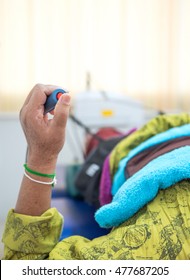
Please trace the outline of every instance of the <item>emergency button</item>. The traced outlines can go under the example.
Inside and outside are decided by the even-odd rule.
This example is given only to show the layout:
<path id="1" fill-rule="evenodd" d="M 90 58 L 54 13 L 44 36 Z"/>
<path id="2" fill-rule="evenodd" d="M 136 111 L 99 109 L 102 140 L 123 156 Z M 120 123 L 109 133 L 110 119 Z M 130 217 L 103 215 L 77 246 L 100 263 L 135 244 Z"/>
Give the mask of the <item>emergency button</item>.
<path id="1" fill-rule="evenodd" d="M 56 96 L 57 100 L 59 100 L 59 99 L 63 93 L 59 92 L 58 92 Z"/>

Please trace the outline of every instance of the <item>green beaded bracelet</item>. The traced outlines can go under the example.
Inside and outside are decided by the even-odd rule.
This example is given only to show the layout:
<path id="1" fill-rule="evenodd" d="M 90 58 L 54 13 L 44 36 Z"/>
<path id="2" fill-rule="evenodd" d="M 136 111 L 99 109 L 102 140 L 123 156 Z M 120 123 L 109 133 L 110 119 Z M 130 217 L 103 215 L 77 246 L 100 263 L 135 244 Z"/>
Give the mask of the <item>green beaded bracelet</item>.
<path id="1" fill-rule="evenodd" d="M 26 165 L 28 164 L 24 164 L 24 166 L 25 170 L 32 174 L 43 177 L 52 178 L 53 179 L 54 178 L 56 174 L 54 173 L 50 174 L 46 174 L 35 171 L 31 169 Z"/>

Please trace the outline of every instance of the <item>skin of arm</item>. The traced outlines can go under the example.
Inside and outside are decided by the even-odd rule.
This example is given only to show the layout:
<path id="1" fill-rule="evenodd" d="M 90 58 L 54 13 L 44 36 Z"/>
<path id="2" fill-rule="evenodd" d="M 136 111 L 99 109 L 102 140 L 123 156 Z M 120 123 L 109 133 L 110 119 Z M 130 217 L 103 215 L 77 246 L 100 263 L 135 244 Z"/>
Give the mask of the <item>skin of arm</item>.
<path id="1" fill-rule="evenodd" d="M 48 119 L 48 115 L 44 115 L 44 104 L 47 98 L 58 86 L 37 84 L 33 87 L 25 101 L 20 113 L 20 122 L 27 141 L 28 149 L 27 164 L 30 169 L 43 173 L 48 174 L 54 173 L 59 152 L 60 152 L 64 144 L 65 138 L 65 130 L 70 108 L 70 95 L 66 94 L 63 94 L 57 103 L 53 113 L 54 115 L 52 119 Z M 45 185 L 38 183 L 32 181 L 25 176 L 23 176 L 18 197 L 15 208 L 15 213 L 34 216 L 39 216 L 49 209 L 51 204 L 51 185 Z M 51 179 L 42 177 L 31 174 L 28 174 L 34 179 L 46 182 L 53 180 Z"/>

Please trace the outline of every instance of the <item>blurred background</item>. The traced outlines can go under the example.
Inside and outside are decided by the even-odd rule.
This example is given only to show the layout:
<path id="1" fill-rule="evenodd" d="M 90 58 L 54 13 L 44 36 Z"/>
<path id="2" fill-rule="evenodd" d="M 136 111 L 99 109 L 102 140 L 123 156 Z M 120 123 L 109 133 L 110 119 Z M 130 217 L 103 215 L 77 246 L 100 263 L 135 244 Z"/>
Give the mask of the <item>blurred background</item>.
<path id="1" fill-rule="evenodd" d="M 189 112 L 190 102 L 190 53 L 190 0 L 16 0 L 0 0 L 0 144 L 0 172 L 1 176 L 0 215 L 0 224 L 3 229 L 7 211 L 14 206 L 23 172 L 23 164 L 25 160 L 26 144 L 18 119 L 19 111 L 30 90 L 36 83 L 53 84 L 69 89 L 73 99 L 72 111 L 75 117 L 94 132 L 103 127 L 110 127 L 124 130 L 140 126 L 153 116 L 161 111 L 170 113 Z M 58 188 L 62 188 L 65 183 L 64 173 L 68 166 L 75 166 L 84 162 L 84 144 L 87 140 L 85 129 L 70 120 L 68 124 L 67 142 L 58 162 L 60 181 Z"/>
<path id="2" fill-rule="evenodd" d="M 26 0 L 0 0 L 0 110 L 4 112 L 11 112 L 19 109 L 29 90 L 36 83 L 51 83 L 67 87 L 73 94 L 85 89 L 86 83 L 86 73 L 89 72 L 91 76 L 93 89 L 119 92 L 126 95 L 142 100 L 147 104 L 163 110 L 189 109 L 189 98 L 190 81 L 189 77 L 190 63 L 189 51 L 190 47 L 190 21 L 189 17 L 190 5 L 190 0 Z"/>

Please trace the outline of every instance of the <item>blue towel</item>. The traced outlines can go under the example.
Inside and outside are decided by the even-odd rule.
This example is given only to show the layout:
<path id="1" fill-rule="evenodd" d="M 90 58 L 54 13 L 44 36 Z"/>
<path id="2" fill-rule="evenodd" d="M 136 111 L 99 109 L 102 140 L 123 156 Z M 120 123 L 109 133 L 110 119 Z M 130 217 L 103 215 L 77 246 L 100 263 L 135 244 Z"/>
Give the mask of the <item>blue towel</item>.
<path id="1" fill-rule="evenodd" d="M 184 179 L 190 179 L 190 146 L 183 146 L 185 147 L 178 148 L 161 156 L 158 157 L 150 162 L 126 181 L 121 187 L 113 198 L 112 202 L 108 204 L 103 206 L 95 212 L 95 218 L 99 225 L 106 228 L 117 226 L 131 217 L 140 209 L 156 197 L 157 194 L 160 189 L 165 189 Z"/>
<path id="2" fill-rule="evenodd" d="M 125 168 L 127 164 L 128 161 L 133 157 L 144 150 L 157 144 L 162 143 L 166 141 L 185 136 L 190 136 L 190 124 L 188 124 L 181 126 L 172 128 L 162 133 L 160 133 L 154 136 L 143 142 L 135 148 L 129 152 L 129 154 L 124 158 L 120 161 L 118 169 L 114 176 L 113 181 L 111 192 L 113 196 L 117 193 L 118 190 L 126 180 L 127 179 L 125 175 Z"/>

